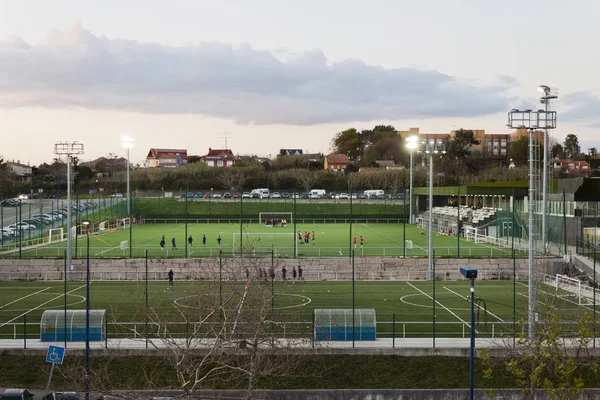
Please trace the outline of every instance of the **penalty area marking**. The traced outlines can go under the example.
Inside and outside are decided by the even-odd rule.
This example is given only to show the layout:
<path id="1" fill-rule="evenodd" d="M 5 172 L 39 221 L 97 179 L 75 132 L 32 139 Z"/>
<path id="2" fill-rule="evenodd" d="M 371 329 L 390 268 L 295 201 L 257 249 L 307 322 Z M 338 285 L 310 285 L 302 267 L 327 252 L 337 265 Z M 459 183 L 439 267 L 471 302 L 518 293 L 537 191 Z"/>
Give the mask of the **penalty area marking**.
<path id="1" fill-rule="evenodd" d="M 74 303 L 67 303 L 68 308 L 69 307 L 74 306 L 85 302 L 85 296 L 68 293 L 67 296 L 70 296 L 79 297 L 81 300 L 73 302 Z M 6 310 L 0 311 L 1 312 L 18 312 L 27 311 L 30 309 L 12 309 L 10 310 Z M 63 305 L 59 305 L 57 306 L 45 307 L 44 309 L 48 310 L 51 309 L 61 309 L 65 306 Z M 48 294 L 54 295 L 57 293 L 45 293 Z"/>
<path id="2" fill-rule="evenodd" d="M 50 287 L 46 287 L 46 288 L 19 298 L 13 301 L 8 303 L 1 306 L 0 305 L 0 309 L 4 308 L 8 306 L 24 299 L 40 293 L 50 289 Z M 22 311 L 20 310 L 11 310 L 14 311 Z"/>
<path id="3" fill-rule="evenodd" d="M 479 309 L 483 310 L 488 314 L 499 320 L 501 322 L 506 322 L 498 316 L 491 312 L 486 309 L 483 309 L 479 304 L 475 303 L 475 306 Z M 463 299 L 465 299 L 465 297 L 451 289 L 445 286 L 443 286 L 444 289 L 450 292 Z M 468 298 L 468 301 L 470 301 L 470 298 Z"/>
<path id="4" fill-rule="evenodd" d="M 107 249 L 95 254 L 95 256 L 97 256 L 113 250 L 118 249 L 119 249 L 119 246 L 117 246 Z"/>

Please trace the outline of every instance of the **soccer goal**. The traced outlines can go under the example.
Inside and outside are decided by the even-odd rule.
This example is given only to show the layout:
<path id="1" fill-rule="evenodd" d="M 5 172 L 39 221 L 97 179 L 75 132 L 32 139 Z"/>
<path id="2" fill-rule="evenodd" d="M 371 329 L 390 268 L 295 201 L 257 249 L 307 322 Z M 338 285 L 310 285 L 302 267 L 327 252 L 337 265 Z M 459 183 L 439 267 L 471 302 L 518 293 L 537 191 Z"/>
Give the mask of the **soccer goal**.
<path id="1" fill-rule="evenodd" d="M 289 224 L 293 223 L 293 213 L 291 212 L 260 212 L 259 215 L 259 223 L 265 223 L 265 221 L 270 220 L 277 220 L 281 221 L 285 220 L 287 224 Z"/>
<path id="2" fill-rule="evenodd" d="M 64 230 L 61 226 L 60 228 L 54 228 L 49 230 L 48 233 L 48 244 L 50 244 L 58 242 L 62 242 L 64 239 Z"/>
<path id="3" fill-rule="evenodd" d="M 572 278 L 561 274 L 557 274 L 553 281 L 556 288 L 556 296 L 560 298 L 569 298 L 576 299 L 575 301 L 580 305 L 588 305 L 593 303 L 594 294 L 593 292 L 593 288 L 588 285 L 587 282 L 583 282 L 578 279 Z"/>
<path id="4" fill-rule="evenodd" d="M 99 223 L 98 230 L 100 232 L 106 232 L 108 229 L 108 221 L 103 221 Z"/>
<path id="5" fill-rule="evenodd" d="M 122 218 L 118 219 L 117 224 L 117 229 L 126 229 L 130 228 L 130 225 L 131 219 L 128 217 L 124 218 Z"/>
<path id="6" fill-rule="evenodd" d="M 282 253 L 285 248 L 289 248 L 289 254 L 293 254 L 295 242 L 295 234 L 291 232 L 242 232 L 242 239 L 239 232 L 234 232 L 232 240 L 232 247 L 234 252 L 240 252 L 240 244 L 244 249 L 265 251 L 273 249 L 279 249 L 278 253 Z"/>

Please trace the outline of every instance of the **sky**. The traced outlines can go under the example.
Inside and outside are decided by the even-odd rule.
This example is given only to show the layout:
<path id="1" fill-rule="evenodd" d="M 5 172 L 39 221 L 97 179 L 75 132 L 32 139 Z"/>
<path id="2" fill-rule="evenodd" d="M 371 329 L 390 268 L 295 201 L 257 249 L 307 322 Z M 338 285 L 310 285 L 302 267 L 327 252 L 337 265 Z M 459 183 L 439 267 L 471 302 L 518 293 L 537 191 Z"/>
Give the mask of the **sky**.
<path id="1" fill-rule="evenodd" d="M 134 163 L 142 162 L 150 148 L 182 148 L 195 155 L 207 154 L 209 148 L 231 148 L 235 154 L 275 155 L 282 147 L 329 153 L 334 134 L 348 128 L 367 129 L 379 124 L 392 125 L 401 131 L 418 126 L 422 132 L 448 132 L 454 129 L 485 129 L 487 133 L 507 133 L 507 112 L 514 108 L 540 109 L 538 85 L 543 84 L 557 89 L 559 97 L 552 106 L 558 113 L 557 129 L 552 134 L 561 143 L 570 132 L 578 135 L 583 150 L 600 145 L 600 80 L 596 76 L 600 58 L 596 41 L 600 34 L 600 2 L 583 0 L 565 1 L 545 0 L 489 2 L 480 1 L 326 0 L 283 1 L 279 0 L 201 0 L 56 1 L 0 0 L 0 156 L 34 165 L 52 161 L 55 142 L 78 141 L 84 144 L 83 161 L 110 154 L 125 155 L 120 138 L 126 134 L 136 140 L 129 156 Z"/>

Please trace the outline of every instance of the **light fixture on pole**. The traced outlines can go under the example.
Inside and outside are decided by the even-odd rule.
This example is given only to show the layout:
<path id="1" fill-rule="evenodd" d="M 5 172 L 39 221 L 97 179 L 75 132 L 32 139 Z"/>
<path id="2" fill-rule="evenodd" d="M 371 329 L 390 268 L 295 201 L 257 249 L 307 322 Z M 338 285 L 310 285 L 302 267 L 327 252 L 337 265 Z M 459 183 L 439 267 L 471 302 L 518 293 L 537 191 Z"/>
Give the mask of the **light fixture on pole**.
<path id="1" fill-rule="evenodd" d="M 90 389 L 89 382 L 90 373 L 89 362 L 90 353 L 89 336 L 89 331 L 90 327 L 89 325 L 90 303 L 90 265 L 89 250 L 90 220 L 83 220 L 82 224 L 86 229 L 86 235 L 87 239 L 86 248 L 86 302 L 85 325 L 85 399 L 89 400 Z"/>
<path id="2" fill-rule="evenodd" d="M 544 146 L 543 169 L 543 186 L 542 209 L 542 249 L 543 253 L 546 253 L 548 240 L 547 238 L 548 226 L 548 199 L 549 177 L 549 164 L 550 160 L 549 151 L 550 153 L 548 128 L 544 126 L 544 141 L 543 146 Z M 545 112 L 550 111 L 550 104 L 551 100 L 559 98 L 558 97 L 556 90 L 546 85 L 539 85 L 538 90 L 544 94 L 540 99 L 540 103 L 545 105 Z"/>
<path id="3" fill-rule="evenodd" d="M 126 165 L 127 173 L 126 177 L 127 183 L 127 196 L 126 200 L 127 204 L 127 213 L 129 217 L 131 216 L 130 193 L 130 149 L 134 147 L 134 138 L 127 136 L 122 136 L 122 147 L 126 149 L 127 153 L 127 167 Z M 131 224 L 131 218 L 129 223 Z"/>
<path id="4" fill-rule="evenodd" d="M 471 280 L 471 286 L 470 290 L 471 296 L 470 300 L 471 304 L 471 315 L 470 338 L 470 389 L 469 396 L 470 400 L 474 400 L 474 359 L 475 337 L 476 332 L 474 327 L 475 321 L 475 314 L 474 310 L 475 296 L 474 283 L 477 276 L 477 270 L 473 268 L 467 267 L 461 267 L 460 270 L 461 274 L 466 278 Z"/>
<path id="5" fill-rule="evenodd" d="M 73 268 L 72 263 L 72 241 L 71 228 L 72 222 L 71 211 L 72 213 L 71 204 L 71 165 L 73 157 L 84 153 L 84 147 L 82 143 L 74 141 L 75 142 L 57 142 L 54 146 L 54 154 L 61 156 L 66 156 L 67 160 L 67 239 L 67 280 L 71 280 L 71 272 Z"/>
<path id="6" fill-rule="evenodd" d="M 414 150 L 418 147 L 418 138 L 415 134 L 406 138 L 406 146 L 410 151 L 410 163 L 409 176 L 410 174 L 409 181 L 409 223 L 413 224 L 413 154 Z"/>
<path id="7" fill-rule="evenodd" d="M 535 335 L 535 312 L 536 296 L 535 287 L 536 283 L 535 274 L 536 244 L 535 236 L 536 234 L 535 218 L 536 208 L 535 204 L 536 184 L 536 163 L 534 147 L 536 146 L 536 142 L 534 138 L 535 131 L 541 129 L 554 129 L 556 126 L 556 112 L 551 111 L 539 110 L 538 111 L 513 109 L 508 114 L 508 122 L 507 126 L 514 129 L 527 129 L 529 133 L 529 174 L 530 178 L 528 200 L 529 212 L 529 271 L 528 294 L 529 301 L 528 308 L 528 334 L 530 339 L 534 339 Z"/>
<path id="8" fill-rule="evenodd" d="M 429 156 L 429 199 L 429 210 L 428 214 L 429 218 L 428 229 L 428 264 L 427 279 L 430 280 L 435 279 L 434 273 L 433 246 L 433 167 L 433 157 L 438 155 L 441 157 L 446 153 L 444 143 L 442 139 L 429 139 L 424 141 L 424 153 Z"/>

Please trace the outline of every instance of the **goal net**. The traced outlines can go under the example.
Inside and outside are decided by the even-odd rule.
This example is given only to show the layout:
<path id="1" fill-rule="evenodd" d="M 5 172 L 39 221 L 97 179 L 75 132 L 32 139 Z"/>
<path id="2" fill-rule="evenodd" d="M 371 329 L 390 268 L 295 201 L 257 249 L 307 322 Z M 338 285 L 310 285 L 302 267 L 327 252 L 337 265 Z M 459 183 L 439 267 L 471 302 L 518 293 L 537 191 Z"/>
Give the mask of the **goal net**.
<path id="1" fill-rule="evenodd" d="M 64 239 L 64 230 L 61 226 L 60 228 L 54 228 L 49 230 L 48 233 L 48 243 L 50 244 L 58 242 L 62 242 Z"/>
<path id="2" fill-rule="evenodd" d="M 117 221 L 117 229 L 126 229 L 130 228 L 130 225 L 131 219 L 128 217 L 124 218 L 119 218 Z"/>
<path id="3" fill-rule="evenodd" d="M 550 277 L 552 283 L 556 288 L 556 296 L 560 298 L 567 298 L 576 299 L 576 302 L 580 305 L 592 304 L 594 296 L 593 288 L 588 285 L 587 282 L 583 282 L 578 279 L 572 278 L 558 273 L 555 277 Z"/>
<path id="4" fill-rule="evenodd" d="M 281 226 L 284 221 L 288 224 L 293 223 L 293 212 L 259 212 L 259 223 L 267 225 L 267 221 L 272 221 L 276 222 L 277 226 Z"/>
<path id="5" fill-rule="evenodd" d="M 293 232 L 243 232 L 240 238 L 240 232 L 235 233 L 233 233 L 232 246 L 234 252 L 246 251 L 250 252 L 261 251 L 268 251 L 275 250 L 277 254 L 286 255 L 284 254 L 294 255 L 295 235 Z"/>

